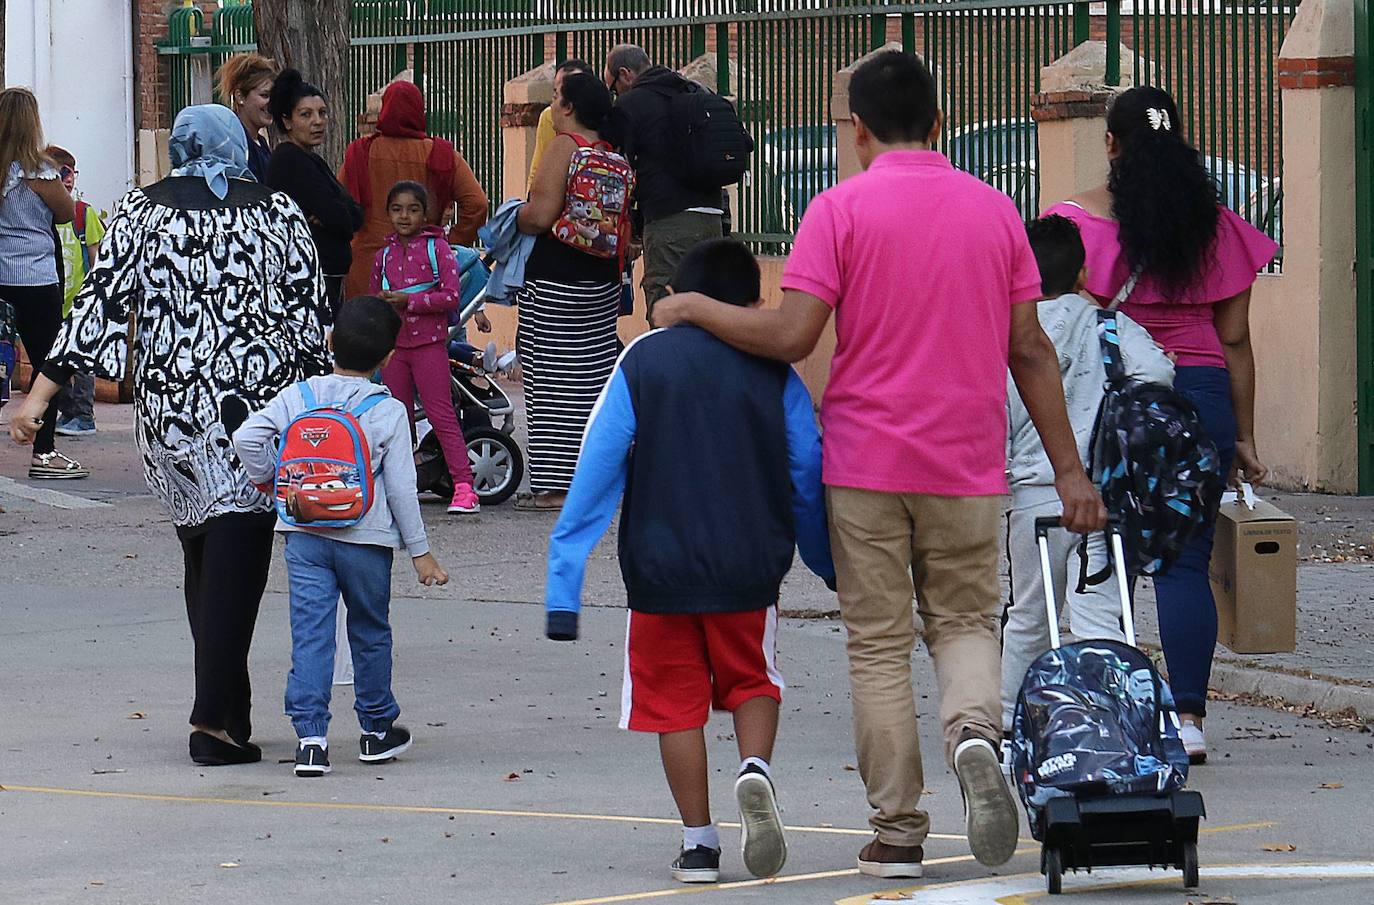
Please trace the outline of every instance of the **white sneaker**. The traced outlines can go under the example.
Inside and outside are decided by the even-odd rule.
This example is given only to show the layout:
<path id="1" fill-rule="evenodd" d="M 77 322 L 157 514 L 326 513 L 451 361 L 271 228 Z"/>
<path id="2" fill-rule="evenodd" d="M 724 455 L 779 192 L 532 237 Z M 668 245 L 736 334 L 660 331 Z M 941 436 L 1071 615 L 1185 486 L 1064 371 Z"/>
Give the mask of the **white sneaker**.
<path id="1" fill-rule="evenodd" d="M 1204 732 L 1201 726 L 1192 720 L 1185 720 L 1180 723 L 1179 737 L 1189 758 L 1190 764 L 1197 765 L 1206 763 L 1207 757 L 1207 750 Z"/>
<path id="2" fill-rule="evenodd" d="M 996 867 L 1012 859 L 1018 841 L 1019 817 L 1014 800 L 1000 769 L 998 753 L 991 742 L 966 731 L 964 738 L 955 750 L 954 768 L 963 796 L 966 813 L 968 842 L 973 855 L 983 866 Z"/>

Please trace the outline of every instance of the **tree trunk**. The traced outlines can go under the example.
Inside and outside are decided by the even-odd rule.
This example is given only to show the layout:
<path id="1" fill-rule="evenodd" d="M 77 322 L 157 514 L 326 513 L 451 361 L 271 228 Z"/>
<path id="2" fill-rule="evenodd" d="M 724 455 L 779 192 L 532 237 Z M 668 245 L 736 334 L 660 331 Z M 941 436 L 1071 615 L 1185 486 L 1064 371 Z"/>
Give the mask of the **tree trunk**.
<path id="1" fill-rule="evenodd" d="M 292 67 L 300 70 L 306 81 L 319 87 L 329 102 L 330 123 L 322 155 L 335 169 L 341 163 L 348 116 L 344 78 L 349 45 L 351 0 L 255 0 L 254 15 L 259 52 L 275 60 L 281 68 Z"/>

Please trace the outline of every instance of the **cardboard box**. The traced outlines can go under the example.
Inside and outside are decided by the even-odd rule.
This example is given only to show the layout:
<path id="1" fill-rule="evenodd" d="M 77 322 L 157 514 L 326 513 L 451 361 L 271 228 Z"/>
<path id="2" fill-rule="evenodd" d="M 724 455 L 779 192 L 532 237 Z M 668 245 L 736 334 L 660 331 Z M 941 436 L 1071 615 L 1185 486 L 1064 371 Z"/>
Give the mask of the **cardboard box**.
<path id="1" fill-rule="evenodd" d="M 1217 519 L 1214 549 L 1209 573 L 1218 613 L 1219 640 L 1234 653 L 1267 653 L 1293 651 L 1296 645 L 1297 549 L 1297 528 L 1295 519 L 1263 500 L 1254 500 L 1253 508 L 1241 501 L 1222 503 Z"/>

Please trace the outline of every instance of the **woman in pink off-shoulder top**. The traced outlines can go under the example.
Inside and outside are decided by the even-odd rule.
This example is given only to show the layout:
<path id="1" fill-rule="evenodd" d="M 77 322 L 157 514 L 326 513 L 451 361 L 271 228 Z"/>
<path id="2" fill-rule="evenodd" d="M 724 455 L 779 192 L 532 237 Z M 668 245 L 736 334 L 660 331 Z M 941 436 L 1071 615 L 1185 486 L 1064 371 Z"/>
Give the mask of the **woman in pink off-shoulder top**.
<path id="1" fill-rule="evenodd" d="M 1273 258 L 1278 245 L 1218 202 L 1218 190 L 1197 152 L 1181 134 L 1182 123 L 1172 97 L 1156 87 L 1138 87 L 1121 94 L 1108 113 L 1106 146 L 1111 168 L 1107 184 L 1048 210 L 1076 221 L 1087 249 L 1088 289 L 1103 302 L 1113 300 L 1134 273 L 1139 279 L 1120 309 L 1146 329 L 1177 362 L 1176 389 L 1194 403 L 1228 473 L 1258 484 L 1268 475 L 1253 442 L 1255 370 L 1249 332 L 1249 301 L 1257 273 Z M 1155 578 L 1160 633 L 1173 691 L 1183 723 L 1182 738 L 1193 762 L 1207 758 L 1202 726 L 1217 631 L 1216 609 L 1207 574 L 1214 534 L 1210 525 L 1185 551 L 1168 573 Z"/>

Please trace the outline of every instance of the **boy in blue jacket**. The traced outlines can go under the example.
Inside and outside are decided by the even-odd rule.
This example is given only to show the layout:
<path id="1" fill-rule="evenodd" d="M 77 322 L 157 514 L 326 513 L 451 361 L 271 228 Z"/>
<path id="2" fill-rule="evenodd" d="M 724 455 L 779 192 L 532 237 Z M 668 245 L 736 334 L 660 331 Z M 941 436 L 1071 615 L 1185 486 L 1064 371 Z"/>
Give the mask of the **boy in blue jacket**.
<path id="1" fill-rule="evenodd" d="M 627 347 L 591 415 L 571 489 L 550 542 L 546 596 L 548 638 L 575 640 L 587 557 L 613 520 L 623 493 L 618 552 L 629 608 L 621 728 L 658 734 L 665 774 L 683 820 L 683 846 L 671 872 L 681 882 L 714 882 L 719 879 L 720 842 L 710 814 L 704 727 L 712 707 L 732 712 L 741 760 L 735 791 L 741 815 L 743 863 L 755 877 L 773 876 L 784 866 L 786 846 L 769 764 L 775 739 L 783 681 L 775 666 L 778 592 L 798 548 L 806 566 L 834 587 L 821 477 L 821 447 L 811 399 L 798 374 L 783 364 L 740 353 L 696 327 L 682 326 L 647 333 Z M 736 241 L 716 240 L 699 245 L 684 258 L 672 282 L 677 291 L 697 291 L 733 305 L 758 305 L 761 273 L 751 253 Z"/>

